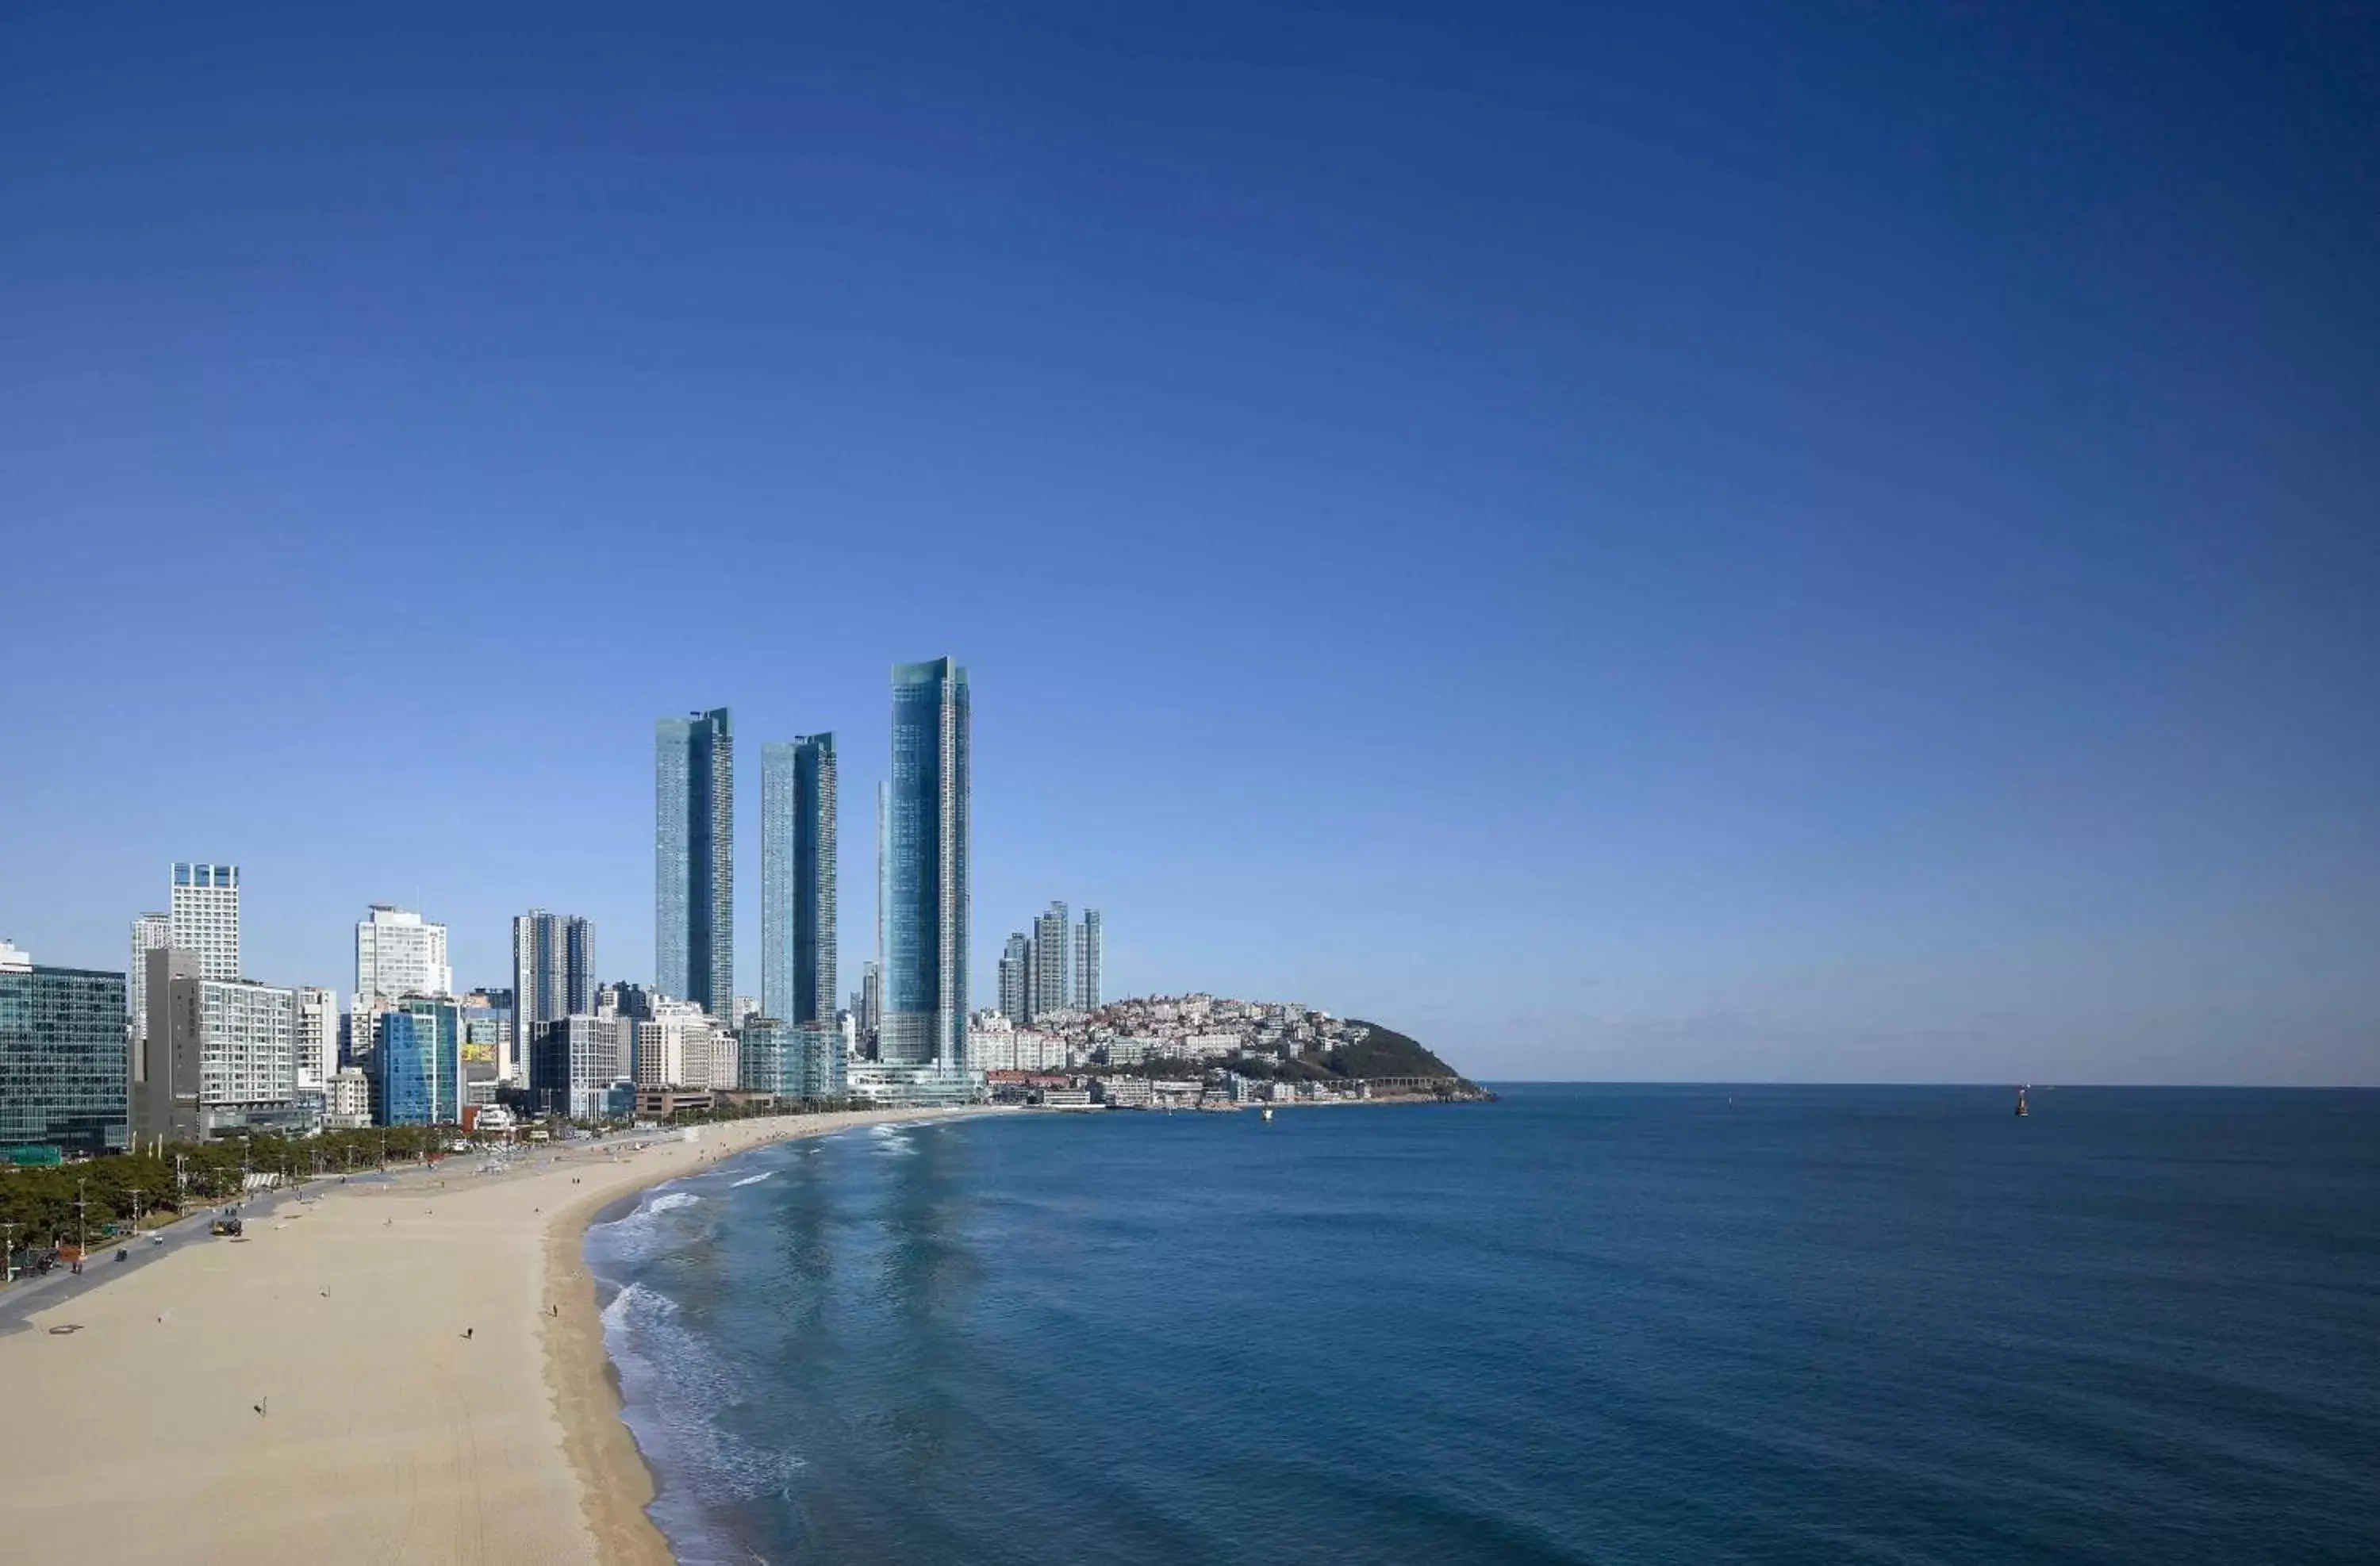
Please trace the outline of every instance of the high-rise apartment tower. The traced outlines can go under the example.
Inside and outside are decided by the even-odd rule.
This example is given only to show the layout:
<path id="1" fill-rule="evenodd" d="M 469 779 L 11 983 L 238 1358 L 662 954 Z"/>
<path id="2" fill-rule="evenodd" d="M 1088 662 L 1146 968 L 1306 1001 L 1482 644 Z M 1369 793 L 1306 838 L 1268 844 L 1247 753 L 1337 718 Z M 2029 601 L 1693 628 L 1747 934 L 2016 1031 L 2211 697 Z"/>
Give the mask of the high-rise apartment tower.
<path id="1" fill-rule="evenodd" d="M 174 863 L 169 917 L 172 947 L 196 953 L 203 978 L 226 981 L 240 978 L 240 907 L 238 866 L 193 862 Z"/>
<path id="2" fill-rule="evenodd" d="M 591 1014 L 595 1009 L 595 929 L 589 918 L 534 908 L 513 920 L 513 1014 L 507 1050 L 497 1061 L 499 1080 L 523 1082 L 530 1061 L 529 1042 L 537 1037 L 537 1026 L 577 1014 Z"/>
<path id="3" fill-rule="evenodd" d="M 1030 1018 L 1038 1018 L 1055 1012 L 1070 1010 L 1069 973 L 1072 941 L 1068 909 L 1064 903 L 1053 901 L 1048 910 L 1035 919 L 1031 942 L 1031 957 L 1026 1004 Z"/>
<path id="4" fill-rule="evenodd" d="M 1099 910 L 1085 908 L 1081 924 L 1075 928 L 1074 1005 L 1077 1011 L 1089 1012 L 1098 1009 L 1102 1002 L 1103 922 Z"/>
<path id="5" fill-rule="evenodd" d="M 716 1016 L 725 1016 L 734 996 L 734 845 L 733 739 L 729 710 L 722 709 L 657 721 L 656 733 L 656 987 L 668 996 L 694 1001 Z"/>
<path id="6" fill-rule="evenodd" d="M 1022 1026 L 1030 1020 L 1027 1002 L 1028 980 L 1031 969 L 1031 942 L 1027 935 L 1020 931 L 1008 936 L 998 967 L 998 1011 L 1013 1024 Z"/>
<path id="7" fill-rule="evenodd" d="M 762 747 L 762 1014 L 793 1025 L 832 1019 L 837 980 L 837 763 L 832 734 L 822 734 Z"/>
<path id="8" fill-rule="evenodd" d="M 965 671 L 948 659 L 895 666 L 892 673 L 891 766 L 884 832 L 886 856 L 884 1010 L 880 1031 L 880 1058 L 887 1063 L 965 1068 L 969 902 L 971 703 Z"/>
<path id="9" fill-rule="evenodd" d="M 407 995 L 446 995 L 452 993 L 452 972 L 447 960 L 447 929 L 443 924 L 424 920 L 419 914 L 387 904 L 374 904 L 355 929 L 357 1008 L 370 1011 L 375 1001 L 393 1001 Z"/>

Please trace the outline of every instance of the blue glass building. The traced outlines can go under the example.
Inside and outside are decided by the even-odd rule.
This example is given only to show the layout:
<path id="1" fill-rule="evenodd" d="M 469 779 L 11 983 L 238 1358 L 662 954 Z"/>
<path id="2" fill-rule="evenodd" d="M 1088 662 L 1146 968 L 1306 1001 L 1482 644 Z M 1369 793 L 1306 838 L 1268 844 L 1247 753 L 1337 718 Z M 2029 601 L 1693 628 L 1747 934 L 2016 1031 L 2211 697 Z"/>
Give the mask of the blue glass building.
<path id="1" fill-rule="evenodd" d="M 795 1024 L 832 1018 L 837 983 L 837 819 L 839 785 L 833 735 L 825 734 L 762 747 L 762 1014 Z"/>
<path id="2" fill-rule="evenodd" d="M 952 1071 L 965 1067 L 969 904 L 971 705 L 965 671 L 948 657 L 929 662 L 895 665 L 892 675 L 891 775 L 884 800 L 884 1011 L 880 1026 L 880 1057 L 886 1064 L 933 1064 Z"/>
<path id="3" fill-rule="evenodd" d="M 726 1017 L 734 996 L 734 784 L 732 724 L 727 708 L 656 722 L 656 987 L 665 995 L 698 1002 L 714 1016 Z"/>
<path id="4" fill-rule="evenodd" d="M 739 1037 L 740 1085 L 745 1091 L 770 1093 L 782 1098 L 816 1100 L 842 1099 L 846 1096 L 845 1051 L 841 1027 L 831 1022 L 792 1024 L 766 1016 L 747 1020 Z"/>
<path id="5" fill-rule="evenodd" d="M 126 1025 L 127 980 L 123 973 L 31 965 L 0 970 L 0 1146 L 47 1145 L 87 1156 L 125 1150 L 128 1143 L 129 1111 Z"/>
<path id="6" fill-rule="evenodd" d="M 391 1125 L 455 1124 L 460 1119 L 460 1008 L 456 1002 L 407 996 L 380 1020 L 380 1043 L 373 1059 L 378 1076 L 381 1123 Z"/>

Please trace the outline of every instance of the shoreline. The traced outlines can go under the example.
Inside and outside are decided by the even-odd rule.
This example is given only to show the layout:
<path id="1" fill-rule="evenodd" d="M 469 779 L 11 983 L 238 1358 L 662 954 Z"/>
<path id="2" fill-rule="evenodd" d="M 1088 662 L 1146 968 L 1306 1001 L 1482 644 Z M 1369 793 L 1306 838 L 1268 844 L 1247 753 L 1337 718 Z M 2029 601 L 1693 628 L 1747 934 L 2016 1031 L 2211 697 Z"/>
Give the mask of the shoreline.
<path id="1" fill-rule="evenodd" d="M 543 1269 L 545 1292 L 562 1313 L 545 1319 L 543 1366 L 565 1458 L 579 1480 L 583 1518 L 601 1566 L 674 1566 L 674 1553 L 648 1511 L 658 1492 L 659 1477 L 644 1456 L 626 1420 L 621 1379 L 606 1343 L 597 1280 L 586 1258 L 587 1233 L 615 1207 L 628 1210 L 650 1189 L 705 1171 L 700 1165 L 725 1162 L 760 1147 L 880 1124 L 965 1118 L 1009 1111 L 998 1105 L 959 1109 L 868 1110 L 727 1123 L 705 1132 L 748 1126 L 768 1130 L 710 1147 L 691 1143 L 703 1153 L 688 1169 L 654 1169 L 650 1179 L 613 1185 L 584 1195 L 545 1225 Z"/>
<path id="2" fill-rule="evenodd" d="M 643 1511 L 656 1487 L 625 1422 L 583 1245 L 587 1230 L 606 1206 L 760 1146 L 895 1121 L 996 1113 L 987 1109 L 846 1111 L 709 1124 L 697 1142 L 536 1146 L 499 1173 L 460 1157 L 366 1184 L 309 1183 L 301 1197 L 261 1206 L 244 1236 L 176 1244 L 66 1297 L 26 1300 L 21 1328 L 0 1334 L 0 1385 L 8 1388 L 10 1418 L 0 1421 L 0 1500 L 11 1552 L 26 1559 L 303 1564 L 366 1553 L 405 1561 L 574 1566 L 586 1562 L 670 1563 L 669 1545 Z"/>

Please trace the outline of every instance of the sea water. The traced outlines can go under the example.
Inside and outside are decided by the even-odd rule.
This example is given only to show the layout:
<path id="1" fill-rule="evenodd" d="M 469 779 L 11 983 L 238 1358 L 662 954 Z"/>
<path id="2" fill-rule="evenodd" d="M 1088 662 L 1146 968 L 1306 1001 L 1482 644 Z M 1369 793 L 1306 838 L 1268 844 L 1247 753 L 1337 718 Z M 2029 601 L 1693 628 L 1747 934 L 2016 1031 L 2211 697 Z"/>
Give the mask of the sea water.
<path id="1" fill-rule="evenodd" d="M 2005 1089 L 1519 1087 L 1491 1106 L 1294 1108 L 1275 1115 L 1048 1114 L 876 1128 L 764 1149 L 647 1196 L 589 1239 L 632 1429 L 660 1481 L 655 1517 L 686 1562 L 2368 1561 L 2380 1560 L 2380 1094 L 2036 1088 L 2023 1120 Z"/>

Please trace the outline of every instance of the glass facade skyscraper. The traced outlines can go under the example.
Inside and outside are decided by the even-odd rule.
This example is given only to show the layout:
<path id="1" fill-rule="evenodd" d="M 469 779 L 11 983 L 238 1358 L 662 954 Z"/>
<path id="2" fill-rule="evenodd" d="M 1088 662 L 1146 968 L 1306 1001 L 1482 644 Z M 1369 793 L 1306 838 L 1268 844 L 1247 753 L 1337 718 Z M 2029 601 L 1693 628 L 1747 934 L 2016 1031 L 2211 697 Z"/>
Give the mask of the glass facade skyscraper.
<path id="1" fill-rule="evenodd" d="M 126 1035 L 127 981 L 122 973 L 32 965 L 0 965 L 0 1146 L 44 1144 L 89 1156 L 126 1150 L 129 1112 Z"/>
<path id="2" fill-rule="evenodd" d="M 880 1030 L 880 1057 L 886 1064 L 933 1065 L 954 1071 L 965 1067 L 969 896 L 971 708 L 965 670 L 947 659 L 895 666 L 892 672 L 891 766 L 884 820 L 884 1010 Z"/>
<path id="3" fill-rule="evenodd" d="M 748 1019 L 740 1031 L 740 1086 L 744 1091 L 766 1093 L 791 1099 L 836 1099 L 845 1096 L 844 1048 L 840 1027 L 830 1022 L 793 1025 L 768 1016 Z"/>
<path id="4" fill-rule="evenodd" d="M 664 995 L 694 1001 L 716 1016 L 726 1016 L 733 997 L 734 856 L 733 738 L 729 710 L 722 709 L 657 721 L 656 734 L 656 986 Z"/>
<path id="5" fill-rule="evenodd" d="M 837 817 L 839 786 L 833 735 L 825 734 L 762 747 L 762 1014 L 791 1024 L 815 1023 L 833 1017 L 837 979 Z"/>

